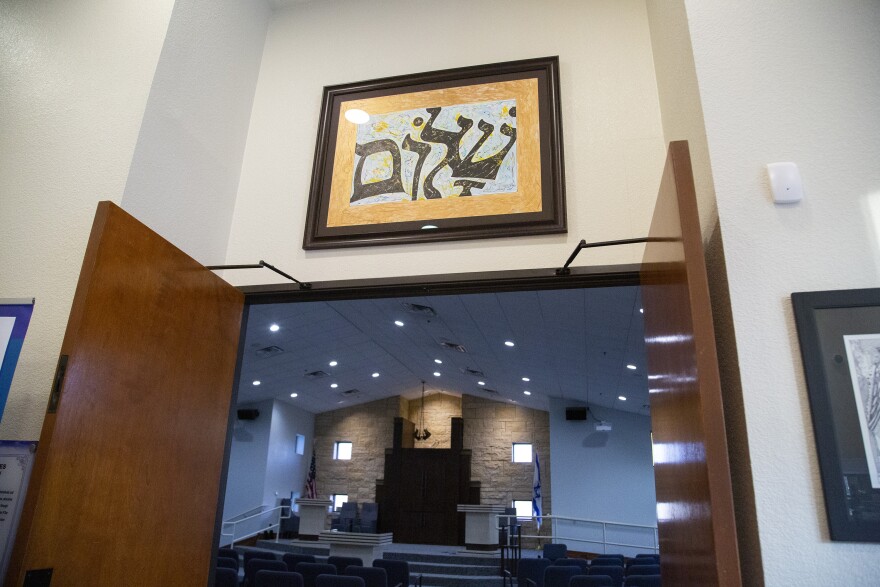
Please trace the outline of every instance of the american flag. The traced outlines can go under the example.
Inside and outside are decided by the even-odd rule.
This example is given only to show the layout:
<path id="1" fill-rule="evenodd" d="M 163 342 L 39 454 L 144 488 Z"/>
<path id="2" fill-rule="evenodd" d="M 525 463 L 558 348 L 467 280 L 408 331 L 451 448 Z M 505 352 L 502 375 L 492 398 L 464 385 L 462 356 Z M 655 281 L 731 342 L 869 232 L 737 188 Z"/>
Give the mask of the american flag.
<path id="1" fill-rule="evenodd" d="M 305 487 L 305 497 L 311 499 L 315 499 L 318 497 L 316 483 L 316 459 L 314 449 L 313 451 L 309 471 Z"/>

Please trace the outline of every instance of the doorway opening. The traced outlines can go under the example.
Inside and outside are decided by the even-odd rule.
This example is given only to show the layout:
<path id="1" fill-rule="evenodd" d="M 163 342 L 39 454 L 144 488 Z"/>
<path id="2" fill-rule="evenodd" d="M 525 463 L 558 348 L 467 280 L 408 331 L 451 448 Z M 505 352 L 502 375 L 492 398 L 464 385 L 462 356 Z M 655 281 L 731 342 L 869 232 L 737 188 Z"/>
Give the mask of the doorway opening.
<path id="1" fill-rule="evenodd" d="M 224 520 L 301 497 L 313 450 L 316 456 L 319 496 L 346 495 L 349 500 L 369 503 L 381 499 L 385 448 L 391 448 L 393 415 L 425 424 L 431 437 L 412 441 L 415 448 L 450 448 L 450 417 L 464 418 L 464 444 L 473 458 L 471 480 L 480 485 L 473 497 L 481 503 L 510 507 L 532 499 L 533 461 L 518 464 L 510 457 L 517 443 L 532 443 L 541 463 L 545 513 L 552 514 L 539 532 L 530 519 L 525 534 L 571 538 L 570 550 L 584 552 L 656 552 L 656 501 L 654 494 L 648 393 L 637 266 L 580 268 L 560 277 L 552 269 L 324 283 L 305 290 L 283 285 L 245 287 L 249 323 L 240 347 L 241 363 L 236 407 L 261 411 L 263 419 L 234 422 L 223 512 Z M 305 454 L 299 457 L 283 438 L 304 432 L 307 438 Z M 333 459 L 341 442 L 352 449 L 350 462 Z M 620 527 L 600 528 L 585 519 L 621 521 Z M 459 544 L 464 527 L 449 531 L 448 544 Z M 254 454 L 262 451 L 268 457 L 255 467 Z M 427 388 L 426 408 L 419 402 L 422 386 Z M 391 529 L 380 508 L 380 529 Z M 595 538 L 603 531 L 610 546 Z M 573 408 L 585 418 L 569 417 Z"/>

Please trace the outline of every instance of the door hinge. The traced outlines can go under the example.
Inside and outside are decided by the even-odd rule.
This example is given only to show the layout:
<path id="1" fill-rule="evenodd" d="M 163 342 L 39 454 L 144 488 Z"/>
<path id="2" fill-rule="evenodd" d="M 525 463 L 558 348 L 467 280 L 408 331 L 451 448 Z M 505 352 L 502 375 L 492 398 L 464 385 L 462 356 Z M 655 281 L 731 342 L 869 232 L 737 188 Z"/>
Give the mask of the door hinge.
<path id="1" fill-rule="evenodd" d="M 67 366 L 68 360 L 68 355 L 60 355 L 56 369 L 48 406 L 47 413 L 52 414 L 57 411 Z"/>

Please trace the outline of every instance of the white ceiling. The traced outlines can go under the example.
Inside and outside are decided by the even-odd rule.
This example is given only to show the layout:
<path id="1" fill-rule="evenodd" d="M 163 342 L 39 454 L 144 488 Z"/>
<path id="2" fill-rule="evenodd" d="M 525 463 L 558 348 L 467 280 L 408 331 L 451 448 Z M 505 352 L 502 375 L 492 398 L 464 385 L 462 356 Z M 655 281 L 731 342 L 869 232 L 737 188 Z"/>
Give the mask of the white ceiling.
<path id="1" fill-rule="evenodd" d="M 254 305 L 250 307 L 238 397 L 239 405 L 277 397 L 315 413 L 398 395 L 413 399 L 420 395 L 422 378 L 429 393 L 470 394 L 547 410 L 552 396 L 643 414 L 649 413 L 639 287 L 625 287 L 557 290 L 342 301 Z M 404 305 L 413 303 L 434 308 L 436 317 L 411 312 Z M 274 345 L 284 351 L 262 358 L 257 351 Z M 467 350 L 466 354 L 440 346 L 443 341 L 458 343 Z M 317 370 L 327 374 L 316 378 L 306 376 Z M 466 373 L 467 369 L 483 372 L 482 376 Z M 514 348 L 505 346 L 506 339 L 515 342 Z M 279 324 L 279 331 L 270 331 L 271 324 Z"/>

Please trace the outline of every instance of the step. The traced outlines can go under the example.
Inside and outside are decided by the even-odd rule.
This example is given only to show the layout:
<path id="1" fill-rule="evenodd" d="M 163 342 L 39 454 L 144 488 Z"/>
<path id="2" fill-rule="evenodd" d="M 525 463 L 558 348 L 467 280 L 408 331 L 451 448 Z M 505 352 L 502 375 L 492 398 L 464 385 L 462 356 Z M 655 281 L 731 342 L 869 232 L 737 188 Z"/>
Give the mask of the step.
<path id="1" fill-rule="evenodd" d="M 423 587 L 502 587 L 503 582 L 501 577 L 479 577 L 455 575 L 431 574 L 411 573 L 411 579 L 415 580 L 416 577 L 421 576 Z"/>
<path id="2" fill-rule="evenodd" d="M 446 553 L 444 554 L 432 553 L 397 552 L 389 550 L 384 553 L 383 558 L 391 560 L 405 560 L 411 563 L 417 562 L 443 564 L 453 564 L 483 566 L 493 566 L 497 567 L 500 563 L 500 559 L 499 555 L 476 555 L 452 553 Z"/>
<path id="3" fill-rule="evenodd" d="M 418 574 L 431 574 L 450 575 L 473 576 L 498 576 L 500 565 L 497 561 L 494 566 L 476 565 L 463 565 L 459 563 L 435 563 L 417 562 L 409 561 L 410 572 Z"/>
<path id="4" fill-rule="evenodd" d="M 311 554 L 320 557 L 324 557 L 329 556 L 329 547 L 325 546 L 319 546 L 316 541 L 314 547 L 302 545 L 302 543 L 296 544 L 291 544 L 284 542 L 276 542 L 273 540 L 259 540 L 255 547 L 235 547 L 243 550 L 247 548 L 253 548 L 257 550 L 268 550 L 283 553 Z"/>

